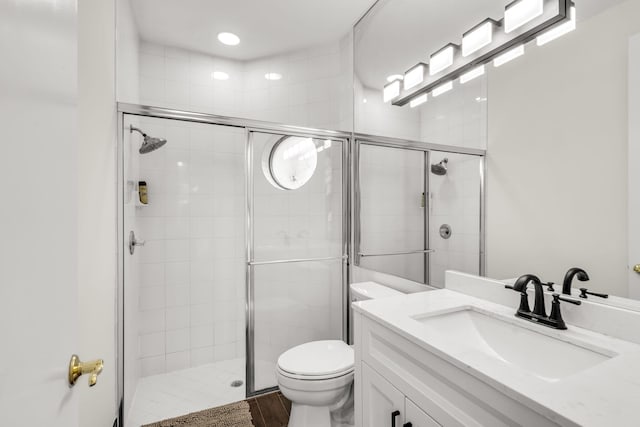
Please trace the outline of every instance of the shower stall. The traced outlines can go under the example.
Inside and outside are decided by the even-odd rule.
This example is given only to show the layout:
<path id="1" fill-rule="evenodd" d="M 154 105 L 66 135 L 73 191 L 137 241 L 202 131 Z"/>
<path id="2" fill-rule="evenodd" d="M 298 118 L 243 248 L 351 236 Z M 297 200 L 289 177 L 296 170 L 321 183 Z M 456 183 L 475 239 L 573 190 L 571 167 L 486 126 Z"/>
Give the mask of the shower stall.
<path id="1" fill-rule="evenodd" d="M 120 104 L 120 233 L 122 243 L 120 301 L 120 394 L 122 398 L 122 414 L 127 426 L 137 426 L 237 401 L 276 388 L 276 358 L 287 349 L 307 341 L 345 338 L 348 237 L 348 135 L 339 132 L 315 131 L 242 120 Z"/>
<path id="2" fill-rule="evenodd" d="M 380 272 L 438 288 L 448 267 L 472 273 L 482 273 L 482 188 L 484 160 L 481 151 L 378 138 L 128 104 L 119 104 L 119 234 L 121 242 L 119 302 L 119 398 L 125 427 L 137 426 L 238 401 L 276 388 L 275 368 L 278 356 L 291 347 L 313 340 L 348 339 L 348 285 L 354 270 Z M 441 223 L 450 226 L 450 235 L 446 240 L 437 233 Z"/>

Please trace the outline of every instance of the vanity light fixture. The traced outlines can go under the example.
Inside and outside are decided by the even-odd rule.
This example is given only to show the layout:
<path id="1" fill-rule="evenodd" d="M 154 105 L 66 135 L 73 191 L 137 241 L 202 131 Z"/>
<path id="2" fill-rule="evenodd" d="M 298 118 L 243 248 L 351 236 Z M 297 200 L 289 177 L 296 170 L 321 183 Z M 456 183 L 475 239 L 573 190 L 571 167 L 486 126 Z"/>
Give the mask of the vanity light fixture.
<path id="1" fill-rule="evenodd" d="M 236 34 L 228 32 L 222 32 L 217 35 L 218 40 L 225 45 L 234 46 L 238 45 L 240 43 L 240 39 Z"/>
<path id="2" fill-rule="evenodd" d="M 485 65 L 481 65 L 477 67 L 468 72 L 467 72 L 460 77 L 460 84 L 464 84 L 476 78 L 485 74 Z"/>
<path id="3" fill-rule="evenodd" d="M 538 46 L 542 46 L 551 41 L 556 39 L 565 34 L 572 31 L 576 29 L 576 9 L 574 5 L 570 9 L 570 21 L 560 25 L 544 33 L 537 37 L 536 41 Z"/>
<path id="4" fill-rule="evenodd" d="M 413 108 L 414 108 L 427 102 L 427 94 L 423 94 L 419 96 L 410 101 L 410 107 Z"/>
<path id="5" fill-rule="evenodd" d="M 500 26 L 498 22 L 497 22 L 489 18 L 462 35 L 462 56 L 466 57 L 491 44 L 493 37 L 494 29 Z"/>
<path id="6" fill-rule="evenodd" d="M 443 84 L 437 87 L 432 91 L 432 95 L 433 97 L 437 97 L 449 91 L 453 88 L 453 82 L 449 81 L 449 82 Z"/>
<path id="7" fill-rule="evenodd" d="M 418 85 L 424 80 L 424 76 L 426 65 L 421 63 L 415 66 L 405 73 L 403 81 L 404 81 L 404 90 L 407 90 Z"/>
<path id="8" fill-rule="evenodd" d="M 391 75 L 386 78 L 387 82 L 391 82 L 395 80 L 403 80 L 404 76 L 400 74 L 394 74 L 392 75 Z"/>
<path id="9" fill-rule="evenodd" d="M 493 61 L 494 67 L 499 67 L 521 56 L 525 53 L 524 45 L 520 45 L 516 47 L 495 58 Z"/>
<path id="10" fill-rule="evenodd" d="M 229 75 L 227 73 L 220 71 L 214 71 L 212 74 L 212 78 L 216 80 L 227 80 L 229 79 Z"/>
<path id="11" fill-rule="evenodd" d="M 537 38 L 537 44 L 542 45 L 574 29 L 576 25 L 576 11 L 572 0 L 513 0 L 505 8 L 504 17 L 500 20 L 486 19 L 463 34 L 461 45 L 450 43 L 431 55 L 429 64 L 419 62 L 405 73 L 402 86 L 395 75 L 388 78 L 396 78 L 384 87 L 383 98 L 385 102 L 391 101 L 392 105 L 401 106 L 408 104 L 412 107 L 419 105 L 418 100 L 422 101 L 421 96 L 431 92 L 434 97 L 440 95 L 453 88 L 453 82 L 457 80 L 464 84 L 484 74 L 487 66 L 491 61 L 497 67 L 501 66 L 525 53 L 525 45 Z"/>
<path id="12" fill-rule="evenodd" d="M 543 14 L 544 6 L 544 0 L 516 0 L 505 7 L 504 26 L 505 32 L 508 34 Z"/>
<path id="13" fill-rule="evenodd" d="M 429 68 L 429 72 L 431 76 L 432 76 L 444 70 L 449 67 L 453 64 L 454 56 L 455 51 L 457 50 L 457 46 L 453 44 L 449 44 L 435 53 L 430 56 Z"/>
<path id="14" fill-rule="evenodd" d="M 400 80 L 394 80 L 394 81 L 388 84 L 384 87 L 383 94 L 383 102 L 387 102 L 396 97 L 400 94 Z"/>
<path id="15" fill-rule="evenodd" d="M 272 81 L 274 81 L 282 79 L 282 75 L 278 73 L 272 72 L 270 72 L 265 74 L 265 79 Z"/>

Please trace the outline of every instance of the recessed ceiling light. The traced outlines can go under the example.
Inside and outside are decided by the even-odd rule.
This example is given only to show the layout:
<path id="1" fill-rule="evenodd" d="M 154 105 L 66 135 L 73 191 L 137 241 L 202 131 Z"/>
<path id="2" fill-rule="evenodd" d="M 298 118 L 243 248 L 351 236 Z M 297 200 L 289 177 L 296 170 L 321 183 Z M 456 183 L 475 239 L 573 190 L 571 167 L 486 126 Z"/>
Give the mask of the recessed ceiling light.
<path id="1" fill-rule="evenodd" d="M 398 74 L 394 74 L 392 75 L 391 75 L 386 78 L 387 82 L 391 82 L 395 80 L 403 80 L 403 75 Z"/>
<path id="2" fill-rule="evenodd" d="M 239 44 L 240 42 L 240 38 L 236 35 L 232 33 L 228 32 L 220 32 L 217 37 L 220 42 L 226 45 L 234 46 Z"/>
<path id="3" fill-rule="evenodd" d="M 271 72 L 265 74 L 265 78 L 268 80 L 280 80 L 282 77 L 282 75 L 278 73 Z"/>
<path id="4" fill-rule="evenodd" d="M 212 77 L 217 80 L 227 80 L 229 79 L 229 75 L 227 73 L 220 71 L 215 71 L 212 73 Z"/>

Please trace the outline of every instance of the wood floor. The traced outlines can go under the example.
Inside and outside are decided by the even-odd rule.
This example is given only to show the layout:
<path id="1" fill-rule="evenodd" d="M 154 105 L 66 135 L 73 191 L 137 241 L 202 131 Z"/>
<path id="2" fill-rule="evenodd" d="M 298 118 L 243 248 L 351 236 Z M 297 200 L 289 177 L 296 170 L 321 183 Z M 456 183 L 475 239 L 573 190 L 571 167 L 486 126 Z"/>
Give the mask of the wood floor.
<path id="1" fill-rule="evenodd" d="M 287 427 L 291 408 L 291 402 L 279 392 L 275 392 L 248 399 L 247 400 L 250 406 L 250 410 L 253 420 L 254 427 Z"/>

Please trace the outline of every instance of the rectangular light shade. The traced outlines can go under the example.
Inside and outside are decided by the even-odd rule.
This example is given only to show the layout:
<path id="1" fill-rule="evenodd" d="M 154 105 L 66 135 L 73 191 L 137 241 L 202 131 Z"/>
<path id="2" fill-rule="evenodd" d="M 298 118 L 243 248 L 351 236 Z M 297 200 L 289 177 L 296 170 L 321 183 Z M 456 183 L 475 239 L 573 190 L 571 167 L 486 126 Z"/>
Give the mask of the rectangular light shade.
<path id="1" fill-rule="evenodd" d="M 510 61 L 524 54 L 524 45 L 520 45 L 495 58 L 493 62 L 495 67 L 498 67 L 505 64 Z"/>
<path id="2" fill-rule="evenodd" d="M 446 83 L 441 85 L 433 89 L 432 93 L 433 97 L 436 97 L 445 93 L 449 91 L 453 88 L 453 84 L 452 82 L 448 82 Z"/>
<path id="3" fill-rule="evenodd" d="M 492 21 L 486 21 L 463 35 L 462 42 L 462 56 L 465 57 L 470 55 L 488 45 L 492 42 L 492 40 L 494 25 Z"/>
<path id="4" fill-rule="evenodd" d="M 574 5 L 570 9 L 570 20 L 544 33 L 537 37 L 537 45 L 541 46 L 571 31 L 575 30 L 576 26 L 576 11 Z"/>
<path id="5" fill-rule="evenodd" d="M 454 49 L 451 45 L 442 49 L 434 54 L 430 56 L 430 61 L 429 65 L 430 75 L 434 75 L 447 68 L 453 64 L 454 53 Z"/>
<path id="6" fill-rule="evenodd" d="M 544 0 L 517 0 L 507 5 L 504 18 L 504 28 L 506 33 L 509 33 L 522 26 L 539 16 L 543 14 L 543 10 Z"/>
<path id="7" fill-rule="evenodd" d="M 400 94 L 400 80 L 396 80 L 384 87 L 383 92 L 383 102 L 387 102 L 396 97 Z"/>
<path id="8" fill-rule="evenodd" d="M 404 81 L 404 89 L 407 90 L 423 82 L 424 76 L 424 64 L 419 64 L 407 72 L 404 76 L 403 83 Z"/>
<path id="9" fill-rule="evenodd" d="M 427 100 L 427 94 L 423 94 L 415 98 L 410 101 L 410 107 L 413 108 L 414 108 L 426 102 Z"/>
<path id="10" fill-rule="evenodd" d="M 485 65 L 481 65 L 477 67 L 462 75 L 461 75 L 460 79 L 460 83 L 464 84 L 484 74 L 485 72 Z"/>

